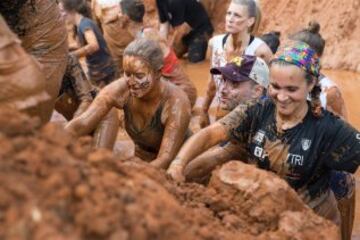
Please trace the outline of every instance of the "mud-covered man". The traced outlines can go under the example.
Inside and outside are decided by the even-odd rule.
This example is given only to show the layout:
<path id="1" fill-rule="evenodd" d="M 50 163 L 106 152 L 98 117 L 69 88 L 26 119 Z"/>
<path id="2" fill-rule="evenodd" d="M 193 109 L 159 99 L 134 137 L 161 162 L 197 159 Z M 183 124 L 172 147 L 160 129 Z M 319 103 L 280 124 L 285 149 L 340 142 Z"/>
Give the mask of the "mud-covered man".
<path id="1" fill-rule="evenodd" d="M 264 98 L 266 98 L 266 93 L 269 83 L 269 70 L 266 62 L 257 56 L 244 55 L 241 57 L 236 57 L 233 59 L 223 67 L 216 67 L 211 69 L 210 72 L 215 75 L 222 75 L 219 93 L 219 107 L 223 113 L 229 113 L 240 104 L 244 104 L 249 101 Z M 206 183 L 212 170 L 217 166 L 231 160 L 247 160 L 247 153 L 239 146 L 230 142 L 224 142 L 211 148 L 197 157 L 188 164 L 184 170 L 185 176 L 188 181 L 194 181 L 202 183 Z"/>

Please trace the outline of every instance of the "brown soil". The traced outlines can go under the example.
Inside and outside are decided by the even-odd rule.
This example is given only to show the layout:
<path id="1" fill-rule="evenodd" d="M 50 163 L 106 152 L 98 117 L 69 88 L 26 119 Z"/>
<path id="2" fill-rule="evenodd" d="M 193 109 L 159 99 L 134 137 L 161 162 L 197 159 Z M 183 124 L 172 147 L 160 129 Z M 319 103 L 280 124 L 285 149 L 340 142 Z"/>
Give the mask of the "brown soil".
<path id="1" fill-rule="evenodd" d="M 9 110 L 1 110 L 0 115 L 0 211 L 0 239 L 173 239 L 336 239 L 336 229 L 333 224 L 317 216 L 300 201 L 296 194 L 284 182 L 273 175 L 239 163 L 230 163 L 214 174 L 210 186 L 206 188 L 195 184 L 177 184 L 170 180 L 164 173 L 136 159 L 120 160 L 113 157 L 107 150 L 91 150 L 91 139 L 85 138 L 73 143 L 70 137 L 58 126 L 49 124 L 39 129 L 39 122 Z M 243 184 L 251 184 L 251 189 Z M 246 183 L 240 178 L 247 178 Z"/>

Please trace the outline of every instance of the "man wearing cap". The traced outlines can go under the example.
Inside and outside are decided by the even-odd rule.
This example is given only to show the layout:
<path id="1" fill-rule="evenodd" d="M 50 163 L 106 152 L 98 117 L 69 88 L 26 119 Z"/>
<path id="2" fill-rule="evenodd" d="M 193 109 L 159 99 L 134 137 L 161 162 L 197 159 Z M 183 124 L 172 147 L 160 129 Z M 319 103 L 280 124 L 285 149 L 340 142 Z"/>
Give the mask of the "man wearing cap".
<path id="1" fill-rule="evenodd" d="M 223 67 L 215 67 L 210 70 L 211 74 L 218 75 L 222 75 L 222 81 L 220 85 L 219 107 L 223 113 L 229 113 L 240 104 L 243 104 L 249 101 L 255 101 L 259 99 L 266 98 L 266 93 L 269 83 L 269 70 L 267 65 L 264 60 L 255 56 L 244 55 L 241 57 L 236 57 Z M 195 181 L 201 183 L 206 183 L 209 179 L 211 171 L 217 166 L 231 160 L 240 160 L 247 159 L 246 152 L 241 150 L 242 148 L 235 144 L 230 142 L 225 142 L 211 148 L 196 158 L 187 165 L 184 171 L 186 179 L 189 181 Z"/>

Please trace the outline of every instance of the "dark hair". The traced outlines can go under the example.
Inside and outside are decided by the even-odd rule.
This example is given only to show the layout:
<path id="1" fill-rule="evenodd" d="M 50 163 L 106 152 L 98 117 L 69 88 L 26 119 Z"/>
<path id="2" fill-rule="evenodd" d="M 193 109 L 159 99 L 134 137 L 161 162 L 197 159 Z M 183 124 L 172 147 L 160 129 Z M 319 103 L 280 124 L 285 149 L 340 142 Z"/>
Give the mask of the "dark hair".
<path id="1" fill-rule="evenodd" d="M 85 0 L 61 0 L 62 3 L 65 11 L 74 12 L 76 12 L 86 17 L 92 19 L 91 10 L 87 1 Z"/>
<path id="2" fill-rule="evenodd" d="M 141 58 L 145 60 L 152 69 L 156 72 L 156 71 L 160 71 L 163 65 L 163 53 L 158 43 L 158 42 L 144 38 L 139 38 L 141 39 L 136 39 L 129 44 L 125 49 L 124 52 L 124 56 L 128 55 L 131 56 L 136 56 Z"/>
<path id="3" fill-rule="evenodd" d="M 310 84 L 314 82 L 316 83 L 314 87 L 310 93 L 311 99 L 311 108 L 312 112 L 315 117 L 321 117 L 322 114 L 320 97 L 321 89 L 320 85 L 318 84 L 318 80 L 316 77 L 305 71 L 304 72 L 305 76 L 304 76 L 308 84 Z M 297 66 L 290 63 L 280 60 L 276 59 L 273 59 L 270 63 L 270 68 L 272 65 L 287 66 Z"/>
<path id="4" fill-rule="evenodd" d="M 278 48 L 280 44 L 280 37 L 281 33 L 277 31 L 273 31 L 268 33 L 267 33 L 260 36 L 261 39 L 268 45 L 274 55 L 276 53 Z"/>
<path id="5" fill-rule="evenodd" d="M 258 5 L 255 1 L 256 0 L 232 0 L 233 3 L 245 6 L 247 7 L 248 14 L 250 18 L 254 16 L 255 20 L 254 24 L 250 27 L 249 32 L 253 34 L 257 32 L 262 18 L 261 11 Z"/>
<path id="6" fill-rule="evenodd" d="M 15 32 L 18 36 L 23 37 L 26 33 L 26 19 L 20 16 L 20 13 L 24 6 L 24 5 L 28 4 L 31 8 L 31 10 L 35 12 L 35 5 L 34 0 L 1 0 L 0 3 L 0 12 L 1 14 L 4 18 L 11 30 Z"/>
<path id="7" fill-rule="evenodd" d="M 143 18 L 145 14 L 145 8 L 144 4 L 142 0 L 123 0 L 120 2 L 120 6 L 123 14 L 127 15 L 131 20 L 136 22 L 141 23 L 143 22 Z"/>
<path id="8" fill-rule="evenodd" d="M 315 50 L 319 57 L 321 57 L 324 51 L 326 41 L 324 40 L 319 32 L 320 30 L 320 25 L 319 23 L 315 21 L 311 21 L 310 23 L 309 21 L 308 27 L 300 31 L 289 36 L 291 40 L 301 41 L 307 43 L 311 48 Z"/>

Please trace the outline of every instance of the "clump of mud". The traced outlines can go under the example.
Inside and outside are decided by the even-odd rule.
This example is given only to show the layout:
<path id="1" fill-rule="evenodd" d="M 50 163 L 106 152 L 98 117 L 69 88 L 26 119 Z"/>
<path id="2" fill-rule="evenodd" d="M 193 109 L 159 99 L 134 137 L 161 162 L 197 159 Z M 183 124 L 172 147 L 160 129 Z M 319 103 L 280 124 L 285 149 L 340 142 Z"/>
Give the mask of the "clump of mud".
<path id="1" fill-rule="evenodd" d="M 336 229 L 333 224 L 317 216 L 303 204 L 286 183 L 269 173 L 235 162 L 230 163 L 215 172 L 208 188 L 195 184 L 176 184 L 162 172 L 136 159 L 125 160 L 116 159 L 107 150 L 92 150 L 90 138 L 83 138 L 75 143 L 59 126 L 49 124 L 41 128 L 37 122 L 16 112 L 0 110 L 0 211 L 0 239 L 114 239 L 118 240 L 167 239 L 336 239 Z"/>

